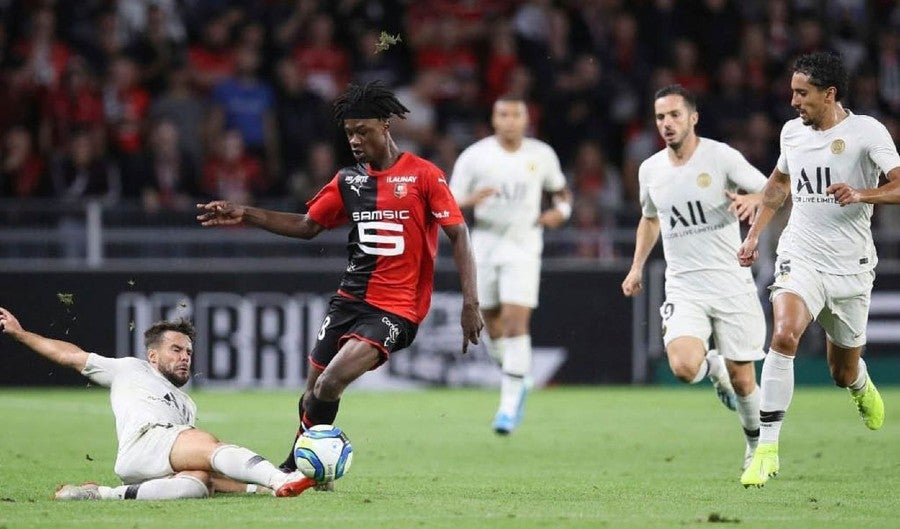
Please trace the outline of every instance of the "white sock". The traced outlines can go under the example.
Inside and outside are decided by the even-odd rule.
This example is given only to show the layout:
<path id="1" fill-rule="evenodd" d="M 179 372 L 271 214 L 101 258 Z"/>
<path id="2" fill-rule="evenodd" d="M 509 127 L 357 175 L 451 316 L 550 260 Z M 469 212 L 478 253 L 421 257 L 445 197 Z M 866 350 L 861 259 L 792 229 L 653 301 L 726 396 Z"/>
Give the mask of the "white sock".
<path id="1" fill-rule="evenodd" d="M 184 475 L 177 475 L 170 478 L 161 478 L 149 480 L 138 484 L 110 487 L 102 486 L 98 487 L 99 492 L 102 499 L 119 500 L 161 500 L 184 499 L 200 499 L 208 497 L 209 491 L 204 483 L 192 476 Z"/>
<path id="2" fill-rule="evenodd" d="M 859 358 L 857 379 L 848 387 L 852 395 L 858 395 L 864 392 L 868 377 L 866 364 L 862 358 Z"/>
<path id="3" fill-rule="evenodd" d="M 727 369 L 724 358 L 716 350 L 712 349 L 706 354 L 706 358 L 708 367 L 708 378 L 713 381 L 718 381 L 723 377 L 730 379 L 730 376 Z"/>
<path id="4" fill-rule="evenodd" d="M 500 412 L 513 416 L 517 414 L 522 393 L 526 382 L 525 378 L 530 374 L 532 355 L 530 334 L 503 339 L 503 373 L 501 383 Z"/>
<path id="5" fill-rule="evenodd" d="M 748 444 L 755 446 L 759 438 L 760 432 L 760 399 L 761 393 L 758 387 L 754 387 L 753 391 L 745 396 L 737 395 L 737 410 L 740 421 L 745 433 Z"/>
<path id="6" fill-rule="evenodd" d="M 491 338 L 486 332 L 482 335 L 482 339 L 489 356 L 495 360 L 498 364 L 502 366 L 506 339 L 501 337 L 495 339 Z"/>
<path id="7" fill-rule="evenodd" d="M 785 414 L 791 402 L 794 389 L 794 361 L 793 357 L 782 354 L 770 348 L 763 363 L 761 374 L 760 421 L 760 443 L 777 443 Z"/>
<path id="8" fill-rule="evenodd" d="M 211 465 L 214 470 L 236 481 L 247 483 L 253 483 L 274 489 L 278 488 L 284 483 L 286 475 L 266 459 L 246 448 L 234 445 L 220 445 L 211 456 Z"/>
<path id="9" fill-rule="evenodd" d="M 688 384 L 696 384 L 705 379 L 707 375 L 711 375 L 711 363 L 708 359 L 704 358 L 699 367 L 693 379 Z"/>

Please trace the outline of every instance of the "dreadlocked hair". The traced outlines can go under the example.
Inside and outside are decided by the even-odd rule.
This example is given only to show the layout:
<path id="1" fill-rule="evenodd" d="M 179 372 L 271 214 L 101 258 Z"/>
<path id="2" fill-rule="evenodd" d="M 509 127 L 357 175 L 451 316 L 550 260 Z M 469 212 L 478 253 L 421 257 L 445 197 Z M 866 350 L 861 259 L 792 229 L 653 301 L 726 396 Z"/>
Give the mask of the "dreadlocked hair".
<path id="1" fill-rule="evenodd" d="M 333 117 L 340 124 L 346 119 L 368 119 L 373 118 L 387 121 L 392 115 L 405 119 L 404 114 L 410 112 L 381 81 L 377 80 L 361 85 L 351 83 L 343 93 L 337 97 L 333 104 Z"/>

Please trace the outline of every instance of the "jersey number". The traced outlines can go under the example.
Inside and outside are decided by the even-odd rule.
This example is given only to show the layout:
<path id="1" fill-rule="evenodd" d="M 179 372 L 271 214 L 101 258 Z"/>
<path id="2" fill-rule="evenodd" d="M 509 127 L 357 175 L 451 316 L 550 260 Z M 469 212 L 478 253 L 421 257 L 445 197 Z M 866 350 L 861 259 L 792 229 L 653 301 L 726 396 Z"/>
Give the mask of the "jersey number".
<path id="1" fill-rule="evenodd" d="M 362 251 L 370 255 L 393 256 L 399 255 L 403 253 L 405 249 L 405 240 L 403 235 L 378 235 L 377 230 L 396 232 L 403 233 L 403 225 L 398 223 L 375 221 L 358 223 L 359 246 Z"/>

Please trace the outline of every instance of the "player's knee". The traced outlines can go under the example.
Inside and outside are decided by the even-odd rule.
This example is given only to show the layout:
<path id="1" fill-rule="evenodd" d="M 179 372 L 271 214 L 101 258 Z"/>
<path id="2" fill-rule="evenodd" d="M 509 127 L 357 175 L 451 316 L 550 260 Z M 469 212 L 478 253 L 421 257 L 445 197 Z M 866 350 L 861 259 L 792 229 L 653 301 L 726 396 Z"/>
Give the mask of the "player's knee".
<path id="1" fill-rule="evenodd" d="M 836 385 L 843 388 L 848 387 L 854 382 L 858 374 L 855 366 L 835 365 L 829 365 L 830 374 Z"/>
<path id="2" fill-rule="evenodd" d="M 800 335 L 792 330 L 777 326 L 773 333 L 770 348 L 783 354 L 792 355 L 796 352 L 800 339 Z"/>
<path id="3" fill-rule="evenodd" d="M 179 498 L 188 499 L 201 499 L 206 498 L 210 495 L 211 485 L 211 476 L 208 472 L 200 471 L 181 472 L 170 479 L 176 480 L 178 493 Z"/>
<path id="4" fill-rule="evenodd" d="M 689 383 L 696 377 L 699 366 L 695 362 L 691 362 L 686 358 L 670 354 L 669 359 L 670 368 L 674 376 L 683 382 Z"/>
<path id="5" fill-rule="evenodd" d="M 314 391 L 315 397 L 322 400 L 331 401 L 337 400 L 341 397 L 342 393 L 345 388 L 345 384 L 336 376 L 327 370 L 318 377 L 315 384 Z"/>

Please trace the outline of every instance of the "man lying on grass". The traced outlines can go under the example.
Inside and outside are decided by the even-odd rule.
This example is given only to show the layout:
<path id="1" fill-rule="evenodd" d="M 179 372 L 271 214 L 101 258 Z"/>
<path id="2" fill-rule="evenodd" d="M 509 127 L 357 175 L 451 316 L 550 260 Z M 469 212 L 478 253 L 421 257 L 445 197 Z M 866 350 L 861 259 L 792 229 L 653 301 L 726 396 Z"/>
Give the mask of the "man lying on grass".
<path id="1" fill-rule="evenodd" d="M 144 334 L 147 361 L 134 358 L 110 358 L 86 352 L 72 343 L 48 338 L 25 330 L 13 314 L 0 306 L 0 330 L 42 356 L 60 365 L 74 369 L 98 384 L 110 388 L 110 399 L 116 421 L 118 448 L 115 471 L 122 481 L 122 486 L 111 487 L 88 483 L 81 485 L 63 485 L 56 491 L 55 500 L 135 499 L 150 500 L 206 498 L 215 490 L 224 492 L 253 491 L 259 486 L 269 488 L 278 497 L 294 497 L 317 483 L 298 472 L 284 473 L 261 456 L 246 448 L 220 442 L 215 436 L 194 427 L 196 404 L 181 388 L 190 378 L 194 329 L 189 321 L 163 321 L 153 324 Z"/>

